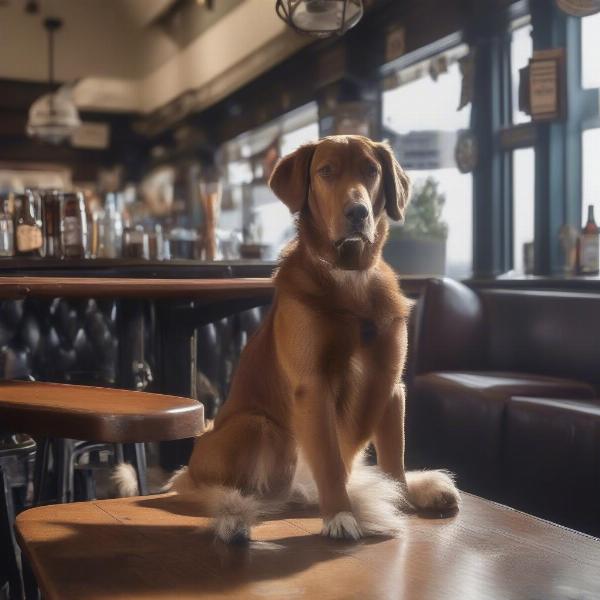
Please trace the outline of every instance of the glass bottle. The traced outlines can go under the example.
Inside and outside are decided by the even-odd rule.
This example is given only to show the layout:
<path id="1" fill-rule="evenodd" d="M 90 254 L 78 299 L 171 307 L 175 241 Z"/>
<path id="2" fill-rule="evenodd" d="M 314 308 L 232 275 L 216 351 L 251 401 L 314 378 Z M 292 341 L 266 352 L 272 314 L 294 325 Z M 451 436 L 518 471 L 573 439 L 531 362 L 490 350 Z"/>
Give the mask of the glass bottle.
<path id="1" fill-rule="evenodd" d="M 80 193 L 67 193 L 62 195 L 61 209 L 61 240 L 63 256 L 67 258 L 85 258 L 87 243 L 87 220 L 83 195 Z"/>
<path id="2" fill-rule="evenodd" d="M 110 193 L 106 195 L 103 213 L 99 217 L 99 235 L 98 256 L 106 258 L 117 258 L 121 256 L 123 245 L 123 222 L 121 214 L 118 209 L 118 198 L 116 194 Z"/>
<path id="3" fill-rule="evenodd" d="M 33 257 L 38 257 L 42 255 L 43 247 L 42 222 L 40 212 L 40 203 L 38 195 L 27 189 L 25 193 L 17 195 L 16 199 L 16 204 L 18 208 L 15 221 L 16 254 L 20 256 Z"/>
<path id="4" fill-rule="evenodd" d="M 600 247 L 599 243 L 600 237 L 600 231 L 594 217 L 594 205 L 588 205 L 588 217 L 586 225 L 582 228 L 579 244 L 579 273 L 586 275 L 595 275 L 599 273 L 600 259 Z"/>
<path id="5" fill-rule="evenodd" d="M 2 199 L 2 212 L 0 215 L 0 256 L 5 257 L 14 256 L 14 226 L 12 214 L 10 213 L 9 206 L 9 202 L 8 198 Z"/>
<path id="6" fill-rule="evenodd" d="M 42 214 L 44 242 L 44 254 L 46 257 L 57 258 L 61 258 L 61 236 L 60 232 L 61 214 L 61 195 L 56 191 L 46 191 L 42 197 Z"/>

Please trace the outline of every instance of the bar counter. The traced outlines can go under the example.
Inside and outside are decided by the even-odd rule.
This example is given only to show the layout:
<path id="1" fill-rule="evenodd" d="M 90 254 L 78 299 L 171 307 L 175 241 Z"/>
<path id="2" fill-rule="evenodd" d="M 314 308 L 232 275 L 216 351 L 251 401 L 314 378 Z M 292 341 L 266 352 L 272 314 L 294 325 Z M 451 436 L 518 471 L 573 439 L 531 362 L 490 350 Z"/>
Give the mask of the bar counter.
<path id="1" fill-rule="evenodd" d="M 273 283 L 271 278 L 243 278 L 221 279 L 207 278 L 203 279 L 187 278 L 139 278 L 44 276 L 1 276 L 0 281 L 0 299 L 15 299 L 33 296 L 51 298 L 137 298 L 154 299 L 185 298 L 209 301 L 227 300 L 235 298 L 246 297 L 270 296 L 273 291 Z"/>

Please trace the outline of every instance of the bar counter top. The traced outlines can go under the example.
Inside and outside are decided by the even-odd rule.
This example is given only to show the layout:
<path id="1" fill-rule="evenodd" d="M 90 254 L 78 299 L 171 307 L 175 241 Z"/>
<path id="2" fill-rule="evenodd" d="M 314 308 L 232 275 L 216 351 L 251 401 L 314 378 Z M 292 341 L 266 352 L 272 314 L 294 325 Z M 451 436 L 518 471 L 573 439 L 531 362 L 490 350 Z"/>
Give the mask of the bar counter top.
<path id="1" fill-rule="evenodd" d="M 187 297 L 191 299 L 198 297 L 203 299 L 222 300 L 251 296 L 270 296 L 274 288 L 272 278 L 241 278 L 219 279 L 210 278 L 192 279 L 133 278 L 33 276 L 21 276 L 19 277 L 0 277 L 0 299 L 13 299 L 31 296 L 44 297 L 87 297 L 100 298 L 104 297 L 127 298 L 178 298 Z"/>
<path id="2" fill-rule="evenodd" d="M 138 259 L 72 259 L 68 260 L 46 259 L 0 258 L 0 299 L 19 298 L 30 296 L 96 297 L 161 298 L 207 298 L 214 300 L 272 294 L 273 286 L 271 278 L 277 267 L 277 261 L 237 260 L 208 262 L 195 260 L 149 261 Z M 600 276 L 521 276 L 510 273 L 495 278 L 476 278 L 463 280 L 470 287 L 524 290 L 585 291 L 600 292 Z M 399 279 L 404 292 L 414 297 L 422 292 L 428 280 L 437 276 L 400 274 Z"/>

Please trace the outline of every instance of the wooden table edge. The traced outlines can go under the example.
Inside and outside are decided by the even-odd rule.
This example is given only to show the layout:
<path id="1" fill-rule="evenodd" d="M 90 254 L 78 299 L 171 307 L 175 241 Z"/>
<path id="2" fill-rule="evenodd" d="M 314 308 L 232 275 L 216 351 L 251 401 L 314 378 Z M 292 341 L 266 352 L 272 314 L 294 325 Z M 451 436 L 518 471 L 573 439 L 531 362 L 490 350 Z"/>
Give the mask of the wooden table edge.
<path id="1" fill-rule="evenodd" d="M 33 296 L 44 297 L 110 297 L 151 298 L 214 297 L 218 299 L 239 298 L 256 296 L 265 297 L 271 294 L 274 289 L 273 278 L 235 278 L 175 279 L 153 278 L 97 277 L 0 276 L 0 299 L 15 299 Z"/>

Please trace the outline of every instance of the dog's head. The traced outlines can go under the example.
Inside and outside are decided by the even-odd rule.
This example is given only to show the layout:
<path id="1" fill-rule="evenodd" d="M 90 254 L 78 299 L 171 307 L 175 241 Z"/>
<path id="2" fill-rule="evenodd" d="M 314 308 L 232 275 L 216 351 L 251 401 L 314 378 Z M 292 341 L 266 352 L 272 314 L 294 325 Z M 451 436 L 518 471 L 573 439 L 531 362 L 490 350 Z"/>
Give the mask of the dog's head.
<path id="1" fill-rule="evenodd" d="M 299 213 L 302 227 L 302 220 L 309 221 L 310 237 L 320 255 L 336 266 L 347 269 L 367 269 L 378 256 L 387 232 L 386 214 L 394 220 L 402 220 L 409 195 L 409 180 L 387 144 L 374 142 L 363 136 L 334 136 L 303 146 L 280 160 L 273 172 L 269 183 L 273 191 L 289 208 L 292 213 Z"/>

